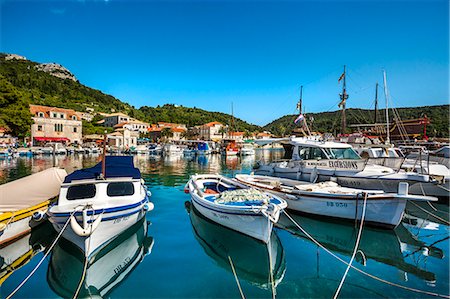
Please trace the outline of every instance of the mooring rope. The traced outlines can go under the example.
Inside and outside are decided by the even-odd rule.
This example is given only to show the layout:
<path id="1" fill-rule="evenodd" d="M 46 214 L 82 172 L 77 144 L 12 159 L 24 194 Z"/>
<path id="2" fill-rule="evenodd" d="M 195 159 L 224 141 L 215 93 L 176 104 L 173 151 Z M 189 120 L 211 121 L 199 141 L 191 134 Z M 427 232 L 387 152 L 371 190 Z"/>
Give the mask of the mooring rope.
<path id="1" fill-rule="evenodd" d="M 275 299 L 276 295 L 275 282 L 274 284 L 273 269 L 272 261 L 271 246 L 271 220 L 268 216 L 267 218 L 268 222 L 268 230 L 269 238 L 267 246 L 268 246 L 268 250 L 269 266 L 269 274 L 271 287 L 272 295 L 272 299 Z"/>
<path id="2" fill-rule="evenodd" d="M 367 200 L 368 195 L 369 194 L 365 193 L 364 197 L 363 208 L 361 216 L 361 219 L 358 233 L 354 248 L 353 253 L 342 278 L 338 287 L 335 292 L 333 299 L 336 299 L 339 295 L 340 291 L 342 287 L 346 277 L 355 257 L 358 250 L 359 244 L 361 237 L 365 217 Z M 356 214 L 355 220 L 357 219 L 357 215 Z M 357 206 L 356 209 L 357 211 Z"/>
<path id="3" fill-rule="evenodd" d="M 238 287 L 240 294 L 242 299 L 245 299 L 245 297 L 240 284 L 239 281 L 237 274 L 235 270 L 234 265 L 230 256 L 228 255 L 229 262 L 231 266 L 232 271 Z"/>
<path id="4" fill-rule="evenodd" d="M 380 282 L 393 286 L 403 289 L 432 296 L 444 298 L 450 298 L 450 295 L 444 295 L 436 293 L 420 290 L 390 282 L 374 275 L 368 273 L 352 265 L 351 264 L 351 268 L 357 271 L 362 274 Z M 348 263 L 329 250 L 316 240 L 297 223 L 285 210 L 285 215 L 292 221 L 294 225 L 298 228 L 314 243 L 335 258 L 341 262 L 347 265 Z"/>
<path id="5" fill-rule="evenodd" d="M 5 298 L 9 299 L 17 293 L 20 289 L 31 277 L 37 270 L 50 253 L 63 233 L 67 227 L 70 221 L 70 219 L 74 214 L 77 210 L 75 208 L 74 210 L 68 218 L 66 222 L 61 230 L 51 245 L 47 250 L 47 251 L 35 267 L 25 279 Z"/>

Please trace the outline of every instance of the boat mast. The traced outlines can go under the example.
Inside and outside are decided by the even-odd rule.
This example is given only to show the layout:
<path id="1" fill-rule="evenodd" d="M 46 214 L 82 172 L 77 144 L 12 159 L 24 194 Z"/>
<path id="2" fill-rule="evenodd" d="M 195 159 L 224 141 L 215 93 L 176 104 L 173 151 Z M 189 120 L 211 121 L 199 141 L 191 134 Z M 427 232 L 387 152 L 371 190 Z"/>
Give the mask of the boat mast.
<path id="1" fill-rule="evenodd" d="M 378 108 L 378 82 L 376 83 L 375 98 L 375 107 L 374 124 L 378 123 L 377 122 L 377 118 Z"/>
<path id="2" fill-rule="evenodd" d="M 102 178 L 105 178 L 106 172 L 106 158 L 105 160 L 106 152 L 106 145 L 107 135 L 107 131 L 104 131 L 103 149 L 102 154 Z"/>
<path id="3" fill-rule="evenodd" d="M 338 82 L 342 79 L 343 79 L 343 87 L 342 92 L 340 95 L 341 102 L 340 102 L 338 106 L 342 108 L 341 133 L 344 134 L 345 134 L 346 124 L 346 100 L 348 99 L 348 95 L 346 92 L 346 67 L 344 64 L 344 69 L 343 73 L 339 79 Z"/>
<path id="4" fill-rule="evenodd" d="M 231 117 L 232 115 L 231 122 L 231 138 L 232 140 L 234 129 L 234 119 L 233 106 L 233 102 L 231 102 Z"/>
<path id="5" fill-rule="evenodd" d="M 303 86 L 301 86 L 300 91 L 300 96 L 299 101 L 297 105 L 297 109 L 299 110 L 299 114 L 302 114 L 302 92 Z"/>
<path id="6" fill-rule="evenodd" d="M 384 90 L 386 106 L 386 144 L 390 144 L 390 138 L 389 125 L 389 121 L 388 104 L 388 92 L 386 78 L 386 73 L 384 69 L 383 71 L 383 76 Z"/>

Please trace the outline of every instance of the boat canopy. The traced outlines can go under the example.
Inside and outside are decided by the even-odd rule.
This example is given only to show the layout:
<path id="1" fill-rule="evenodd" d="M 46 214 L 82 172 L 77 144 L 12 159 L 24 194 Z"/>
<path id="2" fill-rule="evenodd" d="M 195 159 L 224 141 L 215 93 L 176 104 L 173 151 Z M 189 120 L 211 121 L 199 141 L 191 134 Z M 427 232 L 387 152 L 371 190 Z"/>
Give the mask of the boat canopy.
<path id="1" fill-rule="evenodd" d="M 51 168 L 25 177 L 2 185 L 0 185 L 0 214 L 3 212 L 12 212 L 29 208 L 42 203 L 55 197 L 59 194 L 61 184 L 64 178 L 67 174 L 64 169 L 55 168 Z"/>
<path id="2" fill-rule="evenodd" d="M 139 169 L 134 167 L 133 158 L 132 156 L 105 156 L 105 178 L 131 177 L 134 179 L 140 179 L 141 175 Z M 70 183 L 77 180 L 94 179 L 98 178 L 102 171 L 102 162 L 100 162 L 93 167 L 74 171 L 74 172 L 69 175 L 65 178 L 64 183 Z"/>
<path id="3" fill-rule="evenodd" d="M 205 142 L 200 142 L 198 145 L 198 150 L 208 150 L 210 149 L 208 144 Z"/>

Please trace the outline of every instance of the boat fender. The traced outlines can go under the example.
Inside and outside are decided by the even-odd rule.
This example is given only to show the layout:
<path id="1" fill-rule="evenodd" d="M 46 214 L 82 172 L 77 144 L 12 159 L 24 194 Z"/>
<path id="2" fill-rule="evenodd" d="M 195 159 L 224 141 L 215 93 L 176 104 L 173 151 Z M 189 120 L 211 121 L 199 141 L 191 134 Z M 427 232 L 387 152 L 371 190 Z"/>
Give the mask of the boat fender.
<path id="1" fill-rule="evenodd" d="M 144 211 L 152 211 L 154 208 L 154 204 L 151 202 L 149 202 L 143 206 Z"/>
<path id="2" fill-rule="evenodd" d="M 150 190 L 146 190 L 146 193 L 149 198 L 150 196 L 151 198 L 152 194 Z"/>
<path id="3" fill-rule="evenodd" d="M 400 195 L 404 195 L 404 196 L 408 195 L 409 184 L 406 182 L 400 182 L 398 186 L 398 194 Z"/>
<path id="4" fill-rule="evenodd" d="M 91 235 L 94 232 L 101 222 L 102 218 L 102 217 L 101 213 L 94 222 L 88 225 L 87 226 L 86 228 L 82 228 L 78 223 L 74 215 L 73 214 L 70 218 L 70 224 L 73 231 L 78 235 L 82 237 L 86 237 Z M 85 216 L 84 214 L 83 217 Z"/>
<path id="5" fill-rule="evenodd" d="M 37 222 L 38 222 L 45 218 L 44 217 L 46 213 L 45 211 L 40 210 L 35 212 L 34 212 L 32 216 L 33 220 Z"/>

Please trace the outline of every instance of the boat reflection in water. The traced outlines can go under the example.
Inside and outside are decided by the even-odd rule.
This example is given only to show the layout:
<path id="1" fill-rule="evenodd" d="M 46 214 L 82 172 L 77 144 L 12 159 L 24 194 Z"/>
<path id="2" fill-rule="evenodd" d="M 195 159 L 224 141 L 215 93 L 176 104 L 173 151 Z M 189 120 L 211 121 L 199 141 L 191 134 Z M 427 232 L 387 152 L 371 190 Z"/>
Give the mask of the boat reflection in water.
<path id="1" fill-rule="evenodd" d="M 121 234 L 113 241 L 100 250 L 94 255 L 90 257 L 85 274 L 85 278 L 80 291 L 78 297 L 82 298 L 96 296 L 107 297 L 115 287 L 119 285 L 139 264 L 151 251 L 154 242 L 153 238 L 147 236 L 148 224 L 144 218 Z M 85 259 L 84 255 L 76 245 L 62 238 L 54 248 L 52 254 L 49 264 L 47 274 L 47 281 L 52 290 L 58 295 L 64 298 L 72 298 L 77 289 L 83 274 Z"/>
<path id="2" fill-rule="evenodd" d="M 216 261 L 219 266 L 232 273 L 231 260 L 239 280 L 243 279 L 251 284 L 264 289 L 271 289 L 271 283 L 269 259 L 269 250 L 270 252 L 271 262 L 274 285 L 275 288 L 282 280 L 286 270 L 285 253 L 279 238 L 273 230 L 269 243 L 265 244 L 255 239 L 232 230 L 219 225 L 205 218 L 192 206 L 190 202 L 185 202 L 185 206 L 189 214 L 194 234 L 197 240 L 203 248 L 206 254 Z"/>
<path id="3" fill-rule="evenodd" d="M 16 271 L 28 263 L 39 253 L 44 251 L 49 247 L 51 242 L 55 239 L 56 233 L 49 222 L 47 221 L 32 229 L 30 233 L 26 234 L 10 243 L 4 244 L 0 247 L 0 286 Z"/>
<path id="4" fill-rule="evenodd" d="M 407 280 L 407 275 L 411 274 L 425 281 L 431 285 L 435 283 L 436 279 L 436 274 L 428 270 L 426 265 L 421 265 L 418 261 L 426 261 L 426 257 L 430 257 L 439 259 L 443 259 L 444 255 L 443 251 L 439 248 L 432 246 L 428 246 L 414 236 L 401 224 L 394 230 L 386 230 L 369 227 L 364 227 L 359 246 L 359 251 L 354 260 L 365 266 L 367 261 L 371 259 L 375 261 L 386 265 L 393 266 L 404 272 L 405 280 Z M 353 252 L 358 232 L 358 228 L 351 224 L 336 220 L 330 221 L 324 221 L 302 215 L 298 215 L 290 213 L 291 217 L 309 234 L 316 240 L 325 247 L 330 250 L 350 257 Z M 312 242 L 303 232 L 299 229 L 283 214 L 278 221 L 277 226 L 288 231 L 294 235 L 298 236 Z"/>

